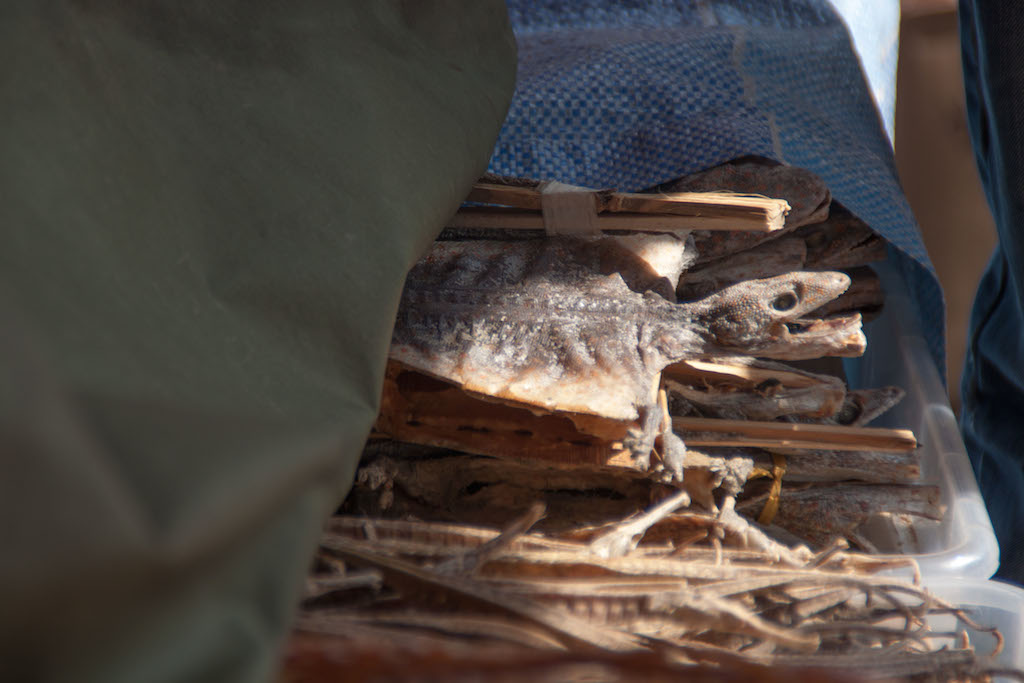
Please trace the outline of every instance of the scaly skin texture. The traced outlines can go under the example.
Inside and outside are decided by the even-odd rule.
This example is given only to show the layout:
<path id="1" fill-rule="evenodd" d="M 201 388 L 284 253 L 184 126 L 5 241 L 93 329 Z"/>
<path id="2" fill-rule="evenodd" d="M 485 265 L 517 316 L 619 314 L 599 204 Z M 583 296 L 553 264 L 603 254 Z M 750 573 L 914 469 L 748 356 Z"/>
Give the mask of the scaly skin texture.
<path id="1" fill-rule="evenodd" d="M 409 272 L 389 352 L 392 358 L 419 371 L 453 382 L 468 391 L 549 411 L 590 414 L 621 420 L 643 419 L 644 428 L 633 453 L 648 455 L 657 429 L 654 382 L 668 363 L 714 353 L 799 357 L 808 342 L 815 353 L 832 330 L 819 326 L 813 339 L 806 340 L 786 326 L 843 292 L 850 280 L 840 273 L 797 273 L 739 284 L 690 304 L 674 304 L 644 288 L 645 274 L 633 255 L 619 247 L 614 237 L 598 238 L 557 238 L 516 243 L 485 241 L 439 243 Z"/>

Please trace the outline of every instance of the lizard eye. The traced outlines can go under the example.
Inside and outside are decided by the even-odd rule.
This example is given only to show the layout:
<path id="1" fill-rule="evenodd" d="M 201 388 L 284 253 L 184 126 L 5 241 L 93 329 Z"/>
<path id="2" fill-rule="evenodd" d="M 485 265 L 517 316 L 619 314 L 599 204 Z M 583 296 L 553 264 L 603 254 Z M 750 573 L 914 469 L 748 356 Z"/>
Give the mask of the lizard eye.
<path id="1" fill-rule="evenodd" d="M 798 301 L 796 295 L 790 292 L 786 292 L 776 297 L 772 304 L 773 308 L 778 311 L 787 311 L 792 309 L 797 305 Z"/>
<path id="2" fill-rule="evenodd" d="M 845 404 L 836 415 L 834 419 L 841 425 L 850 425 L 860 416 L 861 412 L 858 406 L 852 403 Z"/>

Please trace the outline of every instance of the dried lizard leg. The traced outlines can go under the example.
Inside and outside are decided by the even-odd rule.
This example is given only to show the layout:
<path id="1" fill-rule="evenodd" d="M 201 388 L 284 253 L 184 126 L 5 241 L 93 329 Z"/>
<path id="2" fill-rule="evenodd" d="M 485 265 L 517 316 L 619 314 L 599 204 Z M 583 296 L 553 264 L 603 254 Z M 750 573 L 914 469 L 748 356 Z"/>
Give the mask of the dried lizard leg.
<path id="1" fill-rule="evenodd" d="M 615 525 L 612 529 L 594 539 L 589 546 L 591 552 L 601 557 L 615 557 L 624 555 L 633 550 L 648 528 L 679 508 L 689 506 L 691 497 L 684 491 L 678 491 L 640 515 Z"/>
<path id="2" fill-rule="evenodd" d="M 763 552 L 775 561 L 795 567 L 805 565 L 811 557 L 810 551 L 805 547 L 791 549 L 772 539 L 752 523 L 738 514 L 735 508 L 735 498 L 729 497 L 725 501 L 716 521 L 729 533 L 740 540 L 743 547 L 753 548 Z"/>
<path id="3" fill-rule="evenodd" d="M 545 510 L 543 503 L 535 502 L 524 515 L 516 519 L 510 524 L 497 536 L 464 555 L 452 558 L 435 566 L 434 570 L 439 573 L 446 574 L 470 574 L 478 570 L 481 565 L 508 548 L 516 541 L 520 539 L 544 514 Z"/>
<path id="4" fill-rule="evenodd" d="M 654 442 L 661 430 L 662 418 L 662 412 L 657 404 L 649 404 L 640 407 L 640 426 L 631 428 L 627 434 L 627 438 L 623 440 L 623 447 L 630 451 L 638 469 L 645 471 L 651 468 L 651 453 L 654 448 Z"/>
<path id="5" fill-rule="evenodd" d="M 792 567 L 802 567 L 812 558 L 812 552 L 802 545 L 792 549 L 772 539 L 759 528 L 736 512 L 734 498 L 726 497 L 718 513 L 714 515 L 692 513 L 676 514 L 677 519 L 691 521 L 722 532 L 735 546 L 757 552 L 765 559 L 773 563 L 779 563 Z"/>
<path id="6" fill-rule="evenodd" d="M 663 465 L 675 481 L 680 482 L 684 480 L 684 472 L 686 452 L 685 444 L 674 431 L 671 416 L 669 412 L 668 395 L 665 388 L 658 388 L 658 403 L 661 414 L 660 431 L 662 447 L 662 457 Z"/>

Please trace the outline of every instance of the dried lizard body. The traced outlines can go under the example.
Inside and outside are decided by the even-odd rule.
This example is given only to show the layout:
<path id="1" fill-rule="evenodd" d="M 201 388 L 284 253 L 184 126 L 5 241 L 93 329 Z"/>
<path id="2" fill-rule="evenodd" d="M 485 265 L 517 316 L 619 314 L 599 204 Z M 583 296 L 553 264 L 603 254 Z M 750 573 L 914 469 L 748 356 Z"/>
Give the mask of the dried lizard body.
<path id="1" fill-rule="evenodd" d="M 637 471 L 585 465 L 570 467 L 467 455 L 441 449 L 395 444 L 365 460 L 345 509 L 394 518 L 430 518 L 449 521 L 470 519 L 493 526 L 504 526 L 533 501 L 542 501 L 549 513 L 536 527 L 546 533 L 573 534 L 573 538 L 595 539 L 616 530 L 620 542 L 634 542 L 648 526 L 658 526 L 662 517 L 654 516 L 646 523 L 641 512 L 667 488 Z M 774 514 L 775 534 L 786 531 L 785 544 L 792 548 L 808 543 L 824 545 L 835 535 L 845 536 L 865 547 L 858 527 L 877 514 L 914 514 L 932 518 L 940 514 L 934 487 L 907 486 L 919 477 L 919 457 L 914 451 L 903 453 L 814 451 L 806 450 L 787 453 L 779 514 Z M 787 554 L 748 524 L 722 512 L 739 489 L 744 489 L 741 511 L 760 520 L 771 494 L 758 492 L 772 486 L 772 480 L 754 478 L 773 471 L 777 462 L 767 450 L 748 448 L 690 448 L 685 453 L 684 494 L 709 512 L 699 514 L 693 506 L 684 514 L 690 527 L 673 532 L 677 541 L 718 525 L 733 536 L 730 542 L 743 548 L 755 541 L 779 556 Z M 806 489 L 800 482 L 826 482 L 825 487 Z M 622 529 L 613 521 L 620 517 L 630 520 Z M 849 480 L 857 480 L 874 485 L 853 485 Z"/>
<path id="2" fill-rule="evenodd" d="M 668 366 L 663 373 L 665 387 L 668 392 L 669 411 L 672 415 L 717 418 L 731 420 L 783 420 L 852 426 L 864 426 L 900 402 L 906 393 L 898 387 L 892 386 L 848 391 L 842 380 L 831 375 L 814 373 L 781 363 L 757 358 L 721 357 L 696 361 L 685 361 Z"/>
<path id="3" fill-rule="evenodd" d="M 783 417 L 797 416 L 812 420 L 830 417 L 840 411 L 846 399 L 846 386 L 841 380 L 830 375 L 813 373 L 780 363 L 757 358 L 726 357 L 699 361 L 686 361 L 668 366 L 663 374 L 669 400 L 669 413 L 679 416 L 714 417 L 725 419 L 771 420 Z"/>
<path id="4" fill-rule="evenodd" d="M 800 317 L 842 293 L 850 281 L 840 273 L 799 273 L 744 283 L 689 304 L 674 304 L 644 288 L 646 271 L 622 269 L 623 250 L 608 239 L 565 239 L 510 243 L 487 242 L 440 243 L 409 273 L 390 350 L 393 359 L 420 371 L 458 384 L 468 391 L 543 408 L 623 419 L 637 419 L 640 407 L 651 405 L 653 383 L 666 364 L 711 353 L 751 354 L 790 358 L 818 356 L 832 344 L 842 354 L 849 337 L 860 335 L 859 320 L 805 321 Z"/>
<path id="5" fill-rule="evenodd" d="M 664 385 L 669 394 L 670 413 L 679 416 L 711 417 L 732 420 L 769 420 L 792 416 L 817 416 L 822 412 L 824 403 L 828 398 L 819 386 L 788 388 L 782 385 L 767 384 L 748 392 L 722 387 L 684 384 L 667 378 Z"/>
<path id="6" fill-rule="evenodd" d="M 918 451 L 894 452 L 814 450 L 786 450 L 785 481 L 789 483 L 858 481 L 881 484 L 912 484 L 918 482 L 921 476 L 920 455 Z M 764 471 L 770 471 L 774 463 L 773 453 L 763 449 L 754 455 L 754 465 Z M 771 449 L 776 453 L 783 449 Z M 709 448 L 710 453 L 717 449 Z"/>
<path id="7" fill-rule="evenodd" d="M 689 270 L 680 281 L 680 287 L 698 287 L 702 281 L 715 281 L 722 285 L 752 277 L 765 277 L 793 270 L 844 270 L 862 266 L 886 259 L 886 242 L 862 221 L 837 204 L 833 204 L 832 213 L 822 222 L 801 226 L 782 236 L 778 232 L 767 235 L 765 239 L 738 251 L 719 253 L 708 250 L 706 244 L 698 241 L 697 248 L 704 246 L 695 266 Z"/>
<path id="8" fill-rule="evenodd" d="M 837 537 L 843 537 L 863 546 L 863 540 L 857 533 L 859 527 L 876 514 L 884 512 L 914 515 L 932 520 L 942 519 L 943 510 L 939 488 L 934 486 L 920 485 L 870 485 L 855 483 L 837 483 L 833 484 L 784 489 L 781 503 L 774 523 L 819 548 L 824 547 Z M 751 513 L 763 506 L 763 496 L 756 496 L 737 504 L 740 511 Z"/>
<path id="9" fill-rule="evenodd" d="M 756 157 L 744 157 L 701 171 L 683 177 L 660 186 L 655 190 L 663 192 L 692 192 L 725 191 L 746 194 L 754 194 L 785 199 L 790 205 L 791 209 L 786 218 L 787 225 L 797 226 L 822 222 L 829 214 L 831 193 L 822 179 L 808 170 Z"/>
<path id="10" fill-rule="evenodd" d="M 394 518 L 422 518 L 452 521 L 471 519 L 481 524 L 504 526 L 533 501 L 543 501 L 549 513 L 536 527 L 555 534 L 590 524 L 606 523 L 641 511 L 663 487 L 638 471 L 592 466 L 567 467 L 469 455 L 446 450 L 403 445 L 391 454 L 364 460 L 345 509 Z"/>
<path id="11" fill-rule="evenodd" d="M 775 465 L 775 454 L 785 454 L 784 483 L 793 483 L 858 481 L 877 484 L 913 484 L 920 480 L 920 454 L 916 451 L 896 452 L 796 449 L 765 449 L 734 447 L 703 447 L 686 450 L 686 468 L 700 468 L 715 472 L 745 472 L 744 477 L 749 477 L 753 471 L 769 475 Z"/>

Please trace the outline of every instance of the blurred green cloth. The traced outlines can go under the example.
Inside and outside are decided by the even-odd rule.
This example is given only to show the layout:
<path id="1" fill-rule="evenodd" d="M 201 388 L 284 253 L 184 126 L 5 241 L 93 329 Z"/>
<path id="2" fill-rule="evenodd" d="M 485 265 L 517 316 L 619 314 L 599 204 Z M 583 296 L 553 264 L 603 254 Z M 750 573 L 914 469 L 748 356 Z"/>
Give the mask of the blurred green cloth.
<path id="1" fill-rule="evenodd" d="M 272 676 L 322 522 L 345 494 L 376 410 L 391 329 L 405 273 L 484 170 L 514 87 L 515 49 L 502 0 L 386 1 L 11 0 L 0 7 L 0 137 L 0 648 L 0 681 L 260 681 Z"/>

